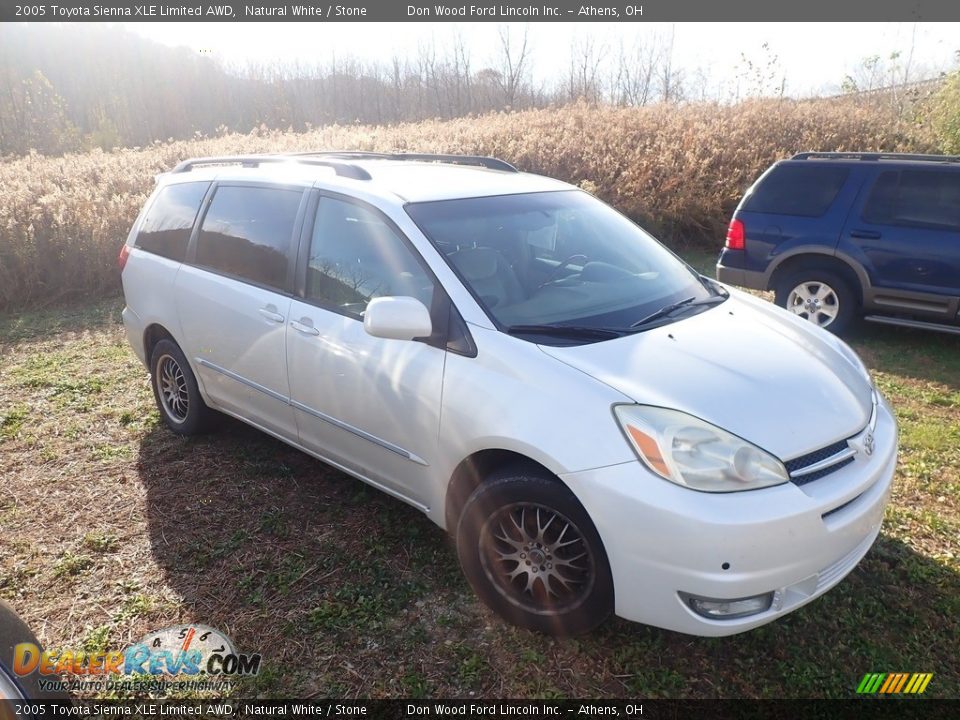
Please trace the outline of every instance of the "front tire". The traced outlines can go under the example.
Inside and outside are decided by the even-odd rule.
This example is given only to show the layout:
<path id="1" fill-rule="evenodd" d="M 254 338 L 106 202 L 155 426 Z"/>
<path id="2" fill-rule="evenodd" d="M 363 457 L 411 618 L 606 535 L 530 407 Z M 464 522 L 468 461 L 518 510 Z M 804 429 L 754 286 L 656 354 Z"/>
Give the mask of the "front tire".
<path id="1" fill-rule="evenodd" d="M 834 272 L 812 268 L 787 275 L 777 284 L 775 299 L 776 304 L 804 319 L 834 334 L 842 334 L 858 316 L 859 305 L 849 282 Z"/>
<path id="2" fill-rule="evenodd" d="M 607 557 L 600 538 L 590 518 L 570 490 L 556 480 L 518 471 L 489 480 L 477 488 L 466 502 L 457 527 L 457 549 L 462 568 L 473 589 L 486 605 L 514 625 L 553 635 L 579 635 L 590 631 L 602 623 L 613 612 L 614 590 Z"/>
<path id="3" fill-rule="evenodd" d="M 171 340 L 163 339 L 158 342 L 152 352 L 150 365 L 152 385 L 156 402 L 161 416 L 167 426 L 174 432 L 186 436 L 200 434 L 209 430 L 213 423 L 214 413 L 204 402 L 199 390 L 196 378 L 179 346 Z"/>

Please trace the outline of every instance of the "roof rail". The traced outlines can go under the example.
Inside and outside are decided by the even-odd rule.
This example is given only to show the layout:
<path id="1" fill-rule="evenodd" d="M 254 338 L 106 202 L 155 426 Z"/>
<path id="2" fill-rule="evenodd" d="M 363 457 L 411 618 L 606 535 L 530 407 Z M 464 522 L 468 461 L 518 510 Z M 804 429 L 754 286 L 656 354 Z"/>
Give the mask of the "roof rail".
<path id="1" fill-rule="evenodd" d="M 239 165 L 243 167 L 258 167 L 262 164 L 274 163 L 293 162 L 306 165 L 328 167 L 332 168 L 338 176 L 361 180 L 370 180 L 371 176 L 366 170 L 347 162 L 339 162 L 335 160 L 313 159 L 309 156 L 287 155 L 226 156 L 195 158 L 186 160 L 178 164 L 170 173 L 185 173 L 201 166 L 216 166 Z"/>
<path id="2" fill-rule="evenodd" d="M 403 161 L 421 161 L 480 166 L 489 169 L 517 173 L 518 169 L 513 165 L 498 158 L 484 156 L 449 154 L 416 153 L 400 152 L 392 153 L 360 151 L 320 151 L 314 152 L 292 153 L 296 157 L 328 157 L 349 160 L 377 159 Z"/>
<path id="3" fill-rule="evenodd" d="M 945 163 L 960 162 L 960 156 L 952 155 L 919 154 L 901 153 L 866 152 L 803 152 L 794 155 L 791 159 L 797 160 L 810 159 L 856 159 L 866 161 L 891 160 L 921 161 L 930 162 L 941 162 Z"/>

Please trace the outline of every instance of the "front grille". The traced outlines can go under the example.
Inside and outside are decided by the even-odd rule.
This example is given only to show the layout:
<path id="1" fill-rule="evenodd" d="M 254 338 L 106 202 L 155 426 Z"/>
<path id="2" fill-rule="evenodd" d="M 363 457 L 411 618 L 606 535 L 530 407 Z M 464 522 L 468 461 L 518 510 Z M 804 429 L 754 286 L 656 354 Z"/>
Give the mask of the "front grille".
<path id="1" fill-rule="evenodd" d="M 790 474 L 821 461 L 822 461 L 847 449 L 848 445 L 847 440 L 842 440 L 814 451 L 784 463 L 787 470 Z"/>
<path id="2" fill-rule="evenodd" d="M 847 440 L 842 440 L 809 453 L 784 463 L 792 482 L 796 485 L 801 486 L 829 475 L 855 461 L 853 455 L 838 459 L 835 463 L 806 474 L 800 474 L 804 469 L 826 460 L 845 451 L 849 451 L 850 447 Z"/>
<path id="3" fill-rule="evenodd" d="M 791 481 L 796 485 L 801 486 L 808 483 L 826 476 L 840 469 L 853 462 L 855 458 L 851 456 L 835 464 L 812 473 L 794 478 L 792 476 Z"/>

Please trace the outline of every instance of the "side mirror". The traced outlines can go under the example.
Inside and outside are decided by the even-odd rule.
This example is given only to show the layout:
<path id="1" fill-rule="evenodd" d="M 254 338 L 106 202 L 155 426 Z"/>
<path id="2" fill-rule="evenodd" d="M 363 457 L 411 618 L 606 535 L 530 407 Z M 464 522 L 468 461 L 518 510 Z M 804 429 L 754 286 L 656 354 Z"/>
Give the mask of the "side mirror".
<path id="1" fill-rule="evenodd" d="M 390 339 L 405 340 L 430 336 L 432 332 L 432 324 L 429 311 L 422 302 L 412 297 L 400 296 L 380 297 L 370 301 L 364 314 L 364 329 L 371 336 Z"/>

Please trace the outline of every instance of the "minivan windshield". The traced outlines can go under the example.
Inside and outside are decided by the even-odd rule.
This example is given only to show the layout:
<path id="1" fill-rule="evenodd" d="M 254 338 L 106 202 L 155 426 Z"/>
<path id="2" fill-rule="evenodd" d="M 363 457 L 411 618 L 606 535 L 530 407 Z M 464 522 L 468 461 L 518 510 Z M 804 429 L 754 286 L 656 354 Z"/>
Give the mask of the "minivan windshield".
<path id="1" fill-rule="evenodd" d="M 414 203 L 406 205 L 407 213 L 444 256 L 502 330 L 540 342 L 550 337 L 564 344 L 599 341 L 674 321 L 682 315 L 722 301 L 726 294 L 720 286 L 702 278 L 633 222 L 585 192 L 572 190 Z"/>

